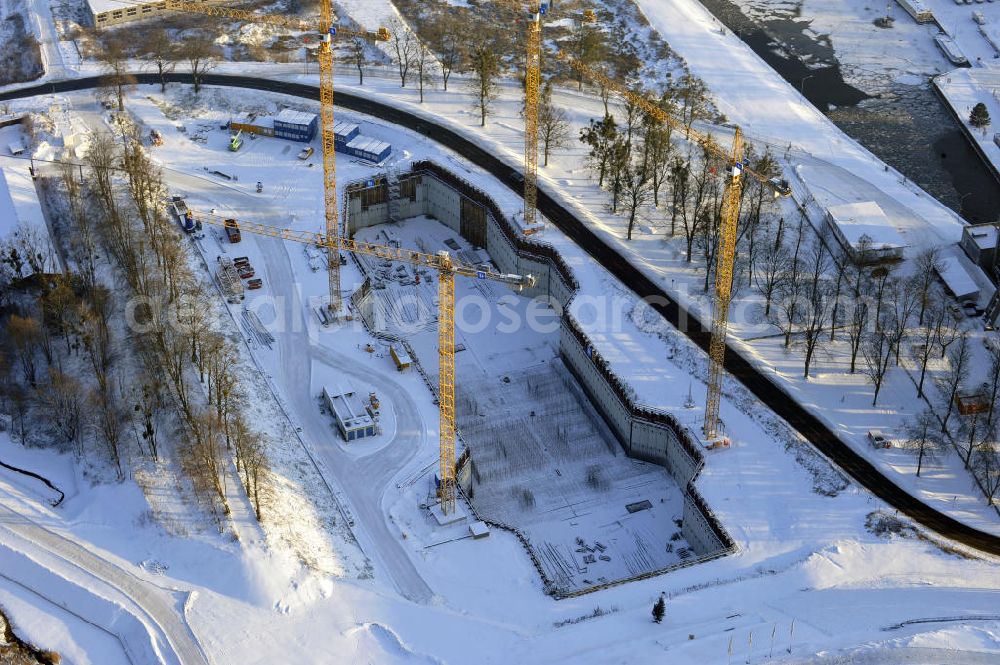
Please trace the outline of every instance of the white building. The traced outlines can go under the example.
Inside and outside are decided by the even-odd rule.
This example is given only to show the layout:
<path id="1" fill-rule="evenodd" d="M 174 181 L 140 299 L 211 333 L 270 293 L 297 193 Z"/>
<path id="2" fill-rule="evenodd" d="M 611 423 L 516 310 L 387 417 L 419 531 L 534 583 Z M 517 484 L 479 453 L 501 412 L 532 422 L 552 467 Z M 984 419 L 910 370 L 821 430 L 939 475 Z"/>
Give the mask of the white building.
<path id="1" fill-rule="evenodd" d="M 169 12 L 173 12 L 177 10 L 168 10 L 166 1 L 116 0 L 87 0 L 87 5 L 94 28 L 102 28 L 154 17 Z M 185 0 L 185 3 L 209 4 L 208 0 Z"/>
<path id="2" fill-rule="evenodd" d="M 827 211 L 827 221 L 834 235 L 843 248 L 855 263 L 874 263 L 882 261 L 902 259 L 905 242 L 898 231 L 877 203 L 868 201 L 828 206 Z"/>
<path id="3" fill-rule="evenodd" d="M 342 392 L 336 389 L 325 387 L 323 391 L 323 400 L 335 417 L 338 427 L 345 440 L 349 442 L 377 434 L 377 429 L 375 420 L 360 397 L 354 391 Z"/>
<path id="4" fill-rule="evenodd" d="M 973 275 L 972 271 L 979 272 L 985 281 L 985 276 L 971 264 L 967 265 L 963 264 L 963 256 L 957 252 L 949 252 L 939 257 L 935 270 L 949 293 L 958 300 L 963 301 L 975 302 L 979 300 L 981 289 L 979 284 Z"/>

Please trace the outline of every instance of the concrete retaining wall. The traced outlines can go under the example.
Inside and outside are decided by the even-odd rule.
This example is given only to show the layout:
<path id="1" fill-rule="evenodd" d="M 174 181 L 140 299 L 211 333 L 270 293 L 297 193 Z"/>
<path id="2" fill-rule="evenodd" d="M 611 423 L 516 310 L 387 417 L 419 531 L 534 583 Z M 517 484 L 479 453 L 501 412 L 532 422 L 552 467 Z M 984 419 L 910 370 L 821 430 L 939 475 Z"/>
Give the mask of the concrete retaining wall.
<path id="1" fill-rule="evenodd" d="M 564 362 L 629 456 L 664 466 L 684 492 L 683 535 L 698 556 L 711 556 L 731 551 L 734 544 L 697 492 L 694 482 L 703 465 L 703 455 L 693 436 L 670 414 L 634 403 L 626 386 L 592 346 L 586 334 L 566 311 L 579 286 L 568 266 L 551 246 L 524 235 L 502 212 L 491 197 L 433 162 L 413 163 L 411 174 L 420 176 L 415 202 L 406 201 L 408 216 L 427 215 L 436 218 L 457 233 L 461 233 L 462 200 L 467 199 L 486 209 L 486 250 L 499 270 L 506 273 L 531 274 L 536 278 L 536 286 L 521 293 L 527 297 L 547 297 L 561 306 L 563 313 L 560 332 L 560 353 Z M 352 231 L 388 221 L 388 205 L 380 202 L 363 209 L 360 194 L 349 198 L 348 203 Z M 362 184 L 349 185 L 348 190 L 362 188 Z"/>

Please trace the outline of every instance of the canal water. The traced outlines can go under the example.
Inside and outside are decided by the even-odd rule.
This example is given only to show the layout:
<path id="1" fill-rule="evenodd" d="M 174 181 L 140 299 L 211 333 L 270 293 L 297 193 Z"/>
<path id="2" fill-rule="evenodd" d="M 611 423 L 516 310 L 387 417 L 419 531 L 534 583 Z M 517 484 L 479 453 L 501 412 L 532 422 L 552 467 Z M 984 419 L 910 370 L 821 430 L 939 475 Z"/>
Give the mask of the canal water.
<path id="1" fill-rule="evenodd" d="M 766 62 L 845 132 L 933 196 L 972 222 L 1000 220 L 1000 186 L 967 141 L 956 122 L 928 82 L 917 86 L 892 84 L 875 96 L 870 96 L 844 81 L 832 47 L 827 40 L 804 34 L 801 23 L 779 16 L 762 24 L 748 17 L 729 0 L 701 0 L 702 4 L 755 51 Z"/>

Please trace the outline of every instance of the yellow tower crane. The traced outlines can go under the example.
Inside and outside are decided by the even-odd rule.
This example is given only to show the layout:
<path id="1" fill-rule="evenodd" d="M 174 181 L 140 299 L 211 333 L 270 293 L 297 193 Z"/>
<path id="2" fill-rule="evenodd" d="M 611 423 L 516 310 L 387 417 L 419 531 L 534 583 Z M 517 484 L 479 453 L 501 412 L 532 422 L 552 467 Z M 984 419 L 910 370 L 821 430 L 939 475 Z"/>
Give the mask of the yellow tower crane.
<path id="1" fill-rule="evenodd" d="M 744 176 L 749 176 L 775 192 L 775 196 L 789 194 L 788 188 L 781 188 L 765 175 L 751 169 L 745 161 L 743 137 L 740 128 L 736 127 L 731 148 L 727 153 L 709 134 L 688 128 L 686 124 L 646 98 L 629 90 L 622 84 L 572 58 L 560 50 L 556 56 L 573 68 L 620 96 L 639 106 L 648 114 L 661 123 L 672 127 L 687 136 L 690 141 L 699 145 L 710 155 L 724 161 L 728 165 L 721 216 L 719 248 L 717 252 L 717 263 L 711 338 L 709 347 L 710 365 L 703 432 L 708 440 L 717 438 L 722 384 L 737 237 L 739 208 Z"/>
<path id="2" fill-rule="evenodd" d="M 527 10 L 528 17 L 526 30 L 525 81 L 525 101 L 524 116 L 525 122 L 524 145 L 524 175 L 523 192 L 525 229 L 531 229 L 537 222 L 537 183 L 539 130 L 538 129 L 538 114 L 541 80 L 542 26 L 541 19 L 548 9 L 548 5 L 535 0 L 494 0 L 499 4 L 521 10 Z"/>
<path id="3" fill-rule="evenodd" d="M 238 221 L 238 230 L 324 248 L 336 245 L 348 252 L 435 270 L 438 274 L 439 380 L 438 400 L 439 404 L 439 493 L 442 512 L 447 515 L 454 512 L 456 499 L 455 446 L 455 335 L 454 307 L 455 303 L 455 275 L 503 283 L 518 291 L 534 286 L 535 278 L 530 275 L 503 274 L 485 271 L 465 264 L 453 262 L 449 253 L 445 250 L 434 254 L 367 243 L 344 237 L 333 239 L 319 233 L 292 230 L 246 221 Z M 210 224 L 223 227 L 227 224 L 223 217 L 193 211 L 194 219 Z"/>
<path id="4" fill-rule="evenodd" d="M 336 38 L 360 38 L 372 41 L 389 41 L 390 34 L 387 28 L 381 27 L 376 31 L 342 29 L 334 24 L 330 0 L 321 0 L 318 30 L 320 40 L 318 56 L 320 74 L 321 136 L 324 179 L 324 208 L 326 232 L 325 236 L 332 244 L 326 247 L 328 268 L 329 308 L 334 314 L 339 314 L 342 307 L 340 280 L 340 249 L 336 243 L 340 237 L 336 174 L 333 59 L 331 41 Z M 184 0 L 166 0 L 166 8 L 171 11 L 187 12 L 268 24 L 298 30 L 315 31 L 318 26 L 301 20 L 280 16 L 258 14 L 250 11 L 215 5 L 194 3 Z"/>

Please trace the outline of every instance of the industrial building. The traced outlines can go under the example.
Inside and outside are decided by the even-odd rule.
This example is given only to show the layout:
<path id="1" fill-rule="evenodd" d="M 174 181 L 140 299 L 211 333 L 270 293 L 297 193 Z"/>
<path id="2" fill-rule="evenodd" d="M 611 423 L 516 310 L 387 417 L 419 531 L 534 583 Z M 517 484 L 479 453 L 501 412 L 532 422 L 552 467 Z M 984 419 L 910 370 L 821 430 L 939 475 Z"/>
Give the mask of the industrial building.
<path id="1" fill-rule="evenodd" d="M 309 142 L 315 137 L 318 126 L 318 118 L 317 114 L 291 109 L 284 109 L 275 116 L 244 116 L 232 119 L 229 124 L 230 130 L 234 132 L 242 131 L 248 133 L 279 138 L 301 142 Z"/>
<path id="2" fill-rule="evenodd" d="M 964 226 L 962 230 L 962 237 L 960 245 L 967 256 L 977 265 L 992 277 L 997 264 L 998 232 L 998 226 L 994 223 L 984 223 Z"/>
<path id="3" fill-rule="evenodd" d="M 276 116 L 247 116 L 235 118 L 230 121 L 230 130 L 234 132 L 238 131 L 302 142 L 310 142 L 315 136 L 318 129 L 318 118 L 316 114 L 290 109 L 284 109 Z M 334 125 L 335 151 L 378 164 L 388 158 L 392 151 L 392 145 L 386 142 L 361 135 L 359 124 L 340 121 Z"/>
<path id="4" fill-rule="evenodd" d="M 868 201 L 829 206 L 827 210 L 827 222 L 833 234 L 849 257 L 856 263 L 864 264 L 903 259 L 905 241 L 878 204 L 874 202 Z"/>
<path id="5" fill-rule="evenodd" d="M 96 28 L 102 28 L 150 18 L 161 15 L 174 12 L 176 10 L 168 10 L 166 1 L 152 2 L 130 2 L 126 0 L 87 0 L 86 7 L 92 25 Z M 213 4 L 216 0 L 185 0 L 191 4 Z"/>
<path id="6" fill-rule="evenodd" d="M 309 142 L 315 137 L 318 125 L 318 118 L 317 114 L 289 109 L 283 109 L 273 120 L 274 137 L 303 142 Z"/>
<path id="7" fill-rule="evenodd" d="M 345 441 L 354 441 L 366 437 L 377 435 L 377 428 L 375 419 L 360 397 L 353 391 L 343 392 L 328 387 L 323 389 L 323 398 L 326 405 L 334 416 L 339 430 Z"/>
<path id="8" fill-rule="evenodd" d="M 392 152 L 391 144 L 375 139 L 367 138 L 361 135 L 359 125 L 346 122 L 337 122 L 334 128 L 335 145 L 336 150 L 345 154 L 376 163 L 384 161 Z"/>

